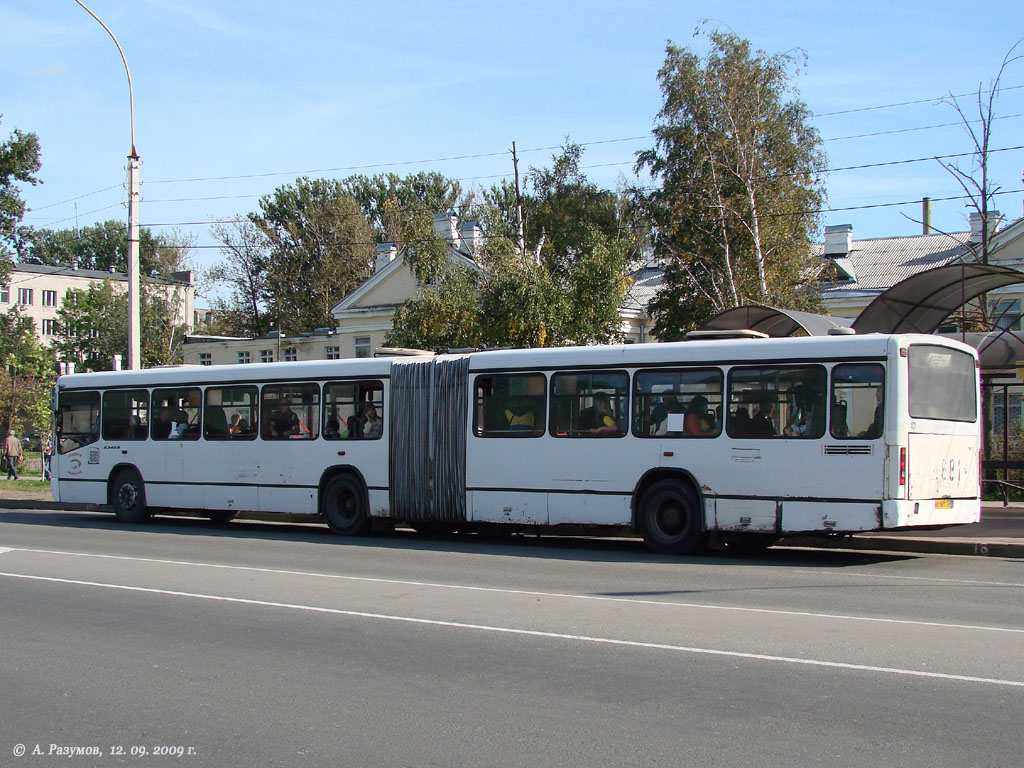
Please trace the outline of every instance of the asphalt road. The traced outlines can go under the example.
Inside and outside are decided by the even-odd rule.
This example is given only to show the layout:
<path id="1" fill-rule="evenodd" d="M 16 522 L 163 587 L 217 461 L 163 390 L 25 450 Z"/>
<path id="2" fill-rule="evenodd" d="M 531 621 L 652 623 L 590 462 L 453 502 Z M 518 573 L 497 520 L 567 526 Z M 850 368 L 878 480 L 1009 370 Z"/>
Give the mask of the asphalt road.
<path id="1" fill-rule="evenodd" d="M 723 555 L 681 559 L 651 555 L 636 541 L 515 538 L 506 542 L 420 538 L 408 532 L 353 541 L 335 538 L 318 526 L 235 523 L 220 529 L 200 520 L 168 518 L 129 528 L 104 514 L 0 510 L 0 765 L 387 766 L 792 766 L 796 765 L 1001 766 L 1020 764 L 1024 748 L 1024 563 L 1018 560 L 780 549 L 746 560 Z M 96 749 L 101 755 L 66 757 L 50 747 Z M 184 757 L 152 755 L 156 748 L 185 750 Z"/>

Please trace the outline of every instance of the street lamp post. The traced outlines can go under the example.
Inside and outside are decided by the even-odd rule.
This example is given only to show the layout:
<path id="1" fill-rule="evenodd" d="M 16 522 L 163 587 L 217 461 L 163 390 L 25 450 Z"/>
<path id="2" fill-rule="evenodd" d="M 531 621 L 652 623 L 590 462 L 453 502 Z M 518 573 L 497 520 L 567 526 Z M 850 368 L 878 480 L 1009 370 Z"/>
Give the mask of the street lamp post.
<path id="1" fill-rule="evenodd" d="M 101 19 L 80 0 L 74 0 L 104 28 L 114 42 L 122 58 L 128 81 L 130 111 L 131 145 L 128 161 L 128 223 L 129 229 L 128 243 L 129 249 L 127 267 L 128 289 L 128 340 L 129 344 L 128 365 L 129 370 L 139 370 L 141 366 L 140 321 L 139 235 L 138 207 L 139 201 L 139 183 L 138 179 L 139 159 L 134 140 L 134 112 L 131 76 L 123 50 L 113 33 Z"/>

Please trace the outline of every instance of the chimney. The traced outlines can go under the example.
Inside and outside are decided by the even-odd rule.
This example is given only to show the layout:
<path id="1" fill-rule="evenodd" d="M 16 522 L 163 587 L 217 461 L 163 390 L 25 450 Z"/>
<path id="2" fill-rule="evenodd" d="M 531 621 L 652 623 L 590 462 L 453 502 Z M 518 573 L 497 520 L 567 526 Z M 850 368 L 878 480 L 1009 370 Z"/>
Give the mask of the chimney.
<path id="1" fill-rule="evenodd" d="M 825 226 L 825 238 L 824 255 L 827 257 L 844 257 L 852 250 L 852 224 Z"/>
<path id="2" fill-rule="evenodd" d="M 969 218 L 971 231 L 969 242 L 974 243 L 981 243 L 982 239 L 982 215 L 978 212 L 971 212 Z M 991 238 L 996 231 L 1001 220 L 1001 213 L 998 211 L 989 211 L 988 237 Z"/>
<path id="3" fill-rule="evenodd" d="M 464 251 L 470 255 L 475 255 L 480 247 L 481 243 L 481 229 L 478 222 L 474 221 L 462 223 L 459 227 L 459 234 L 464 247 Z"/>
<path id="4" fill-rule="evenodd" d="M 379 271 L 390 264 L 396 258 L 397 252 L 397 248 L 395 244 L 391 242 L 385 243 L 378 243 L 376 247 L 375 272 Z"/>
<path id="5" fill-rule="evenodd" d="M 926 235 L 935 233 L 931 225 L 931 198 L 926 196 L 922 200 L 922 234 Z"/>
<path id="6" fill-rule="evenodd" d="M 455 243 L 458 236 L 457 223 L 457 219 L 453 213 L 450 212 L 445 214 L 435 214 L 433 220 L 434 230 L 442 239 L 451 244 Z"/>

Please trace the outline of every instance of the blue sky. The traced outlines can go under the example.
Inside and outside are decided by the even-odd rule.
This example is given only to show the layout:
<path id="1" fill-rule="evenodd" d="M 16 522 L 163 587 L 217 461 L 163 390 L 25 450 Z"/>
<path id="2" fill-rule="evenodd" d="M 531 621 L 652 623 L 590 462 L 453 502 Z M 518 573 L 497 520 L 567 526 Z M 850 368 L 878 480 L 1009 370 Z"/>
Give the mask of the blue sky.
<path id="1" fill-rule="evenodd" d="M 962 127 L 919 128 L 957 122 L 952 108 L 934 102 L 873 110 L 826 114 L 976 91 L 994 77 L 1004 53 L 1024 34 L 1024 5 L 1018 0 L 992 0 L 981 7 L 964 2 L 699 2 L 640 0 L 632 2 L 390 2 L 379 4 L 296 0 L 286 3 L 263 0 L 86 0 L 120 39 L 135 86 L 136 144 L 143 161 L 141 223 L 162 229 L 173 224 L 211 245 L 204 222 L 256 209 L 259 196 L 295 179 L 296 172 L 340 177 L 357 172 L 436 170 L 473 184 L 488 184 L 513 170 L 507 150 L 515 140 L 525 166 L 543 165 L 565 137 L 587 144 L 583 162 L 595 184 L 611 187 L 631 172 L 634 153 L 645 147 L 660 101 L 656 78 L 667 40 L 700 47 L 692 32 L 708 16 L 772 54 L 801 48 L 808 58 L 796 86 L 814 114 L 833 168 L 969 151 Z M 25 190 L 30 225 L 64 227 L 126 217 L 122 185 L 129 144 L 127 84 L 120 58 L 107 33 L 72 0 L 0 0 L 0 90 L 1 136 L 16 127 L 39 134 L 43 152 L 42 185 Z M 829 174 L 829 206 L 844 208 L 963 194 L 949 175 L 933 161 Z M 825 224 L 853 224 L 855 238 L 919 233 L 919 204 L 830 212 Z M 1024 146 L 1024 60 L 1005 72 L 992 147 Z M 992 174 L 1003 190 L 1021 190 L 1024 150 L 993 153 Z M 966 229 L 964 201 L 935 202 L 932 221 L 944 230 Z M 1021 193 L 998 197 L 997 207 L 1014 219 L 1022 214 Z M 215 249 L 192 252 L 199 267 L 216 260 Z"/>

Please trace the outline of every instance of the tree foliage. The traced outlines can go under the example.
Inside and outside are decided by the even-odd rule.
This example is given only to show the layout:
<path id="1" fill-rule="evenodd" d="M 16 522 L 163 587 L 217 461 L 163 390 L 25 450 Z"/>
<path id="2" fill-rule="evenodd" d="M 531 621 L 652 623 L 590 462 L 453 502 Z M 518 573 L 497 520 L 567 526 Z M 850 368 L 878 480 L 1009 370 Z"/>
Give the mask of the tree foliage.
<path id="1" fill-rule="evenodd" d="M 56 360 L 52 351 L 38 342 L 34 330 L 34 324 L 31 318 L 22 314 L 19 306 L 4 314 L 0 314 L 0 360 L 3 364 L 0 374 L 0 422 L 4 427 L 4 434 L 17 423 L 28 423 L 38 432 L 47 431 L 49 423 L 51 410 L 50 393 L 56 378 Z"/>
<path id="2" fill-rule="evenodd" d="M 119 354 L 127 361 L 128 343 L 128 308 L 127 293 L 109 281 L 91 284 L 88 289 L 71 289 L 56 314 L 54 345 L 60 360 L 73 362 L 83 370 L 112 370 L 114 355 Z M 163 284 L 142 281 L 140 294 L 141 346 L 141 361 L 143 367 L 181 363 L 185 326 L 175 323 L 176 309 L 175 300 Z"/>
<path id="3" fill-rule="evenodd" d="M 128 243 L 128 229 L 126 221 L 109 220 L 77 229 L 35 229 L 26 239 L 26 247 L 20 257 L 27 263 L 69 267 L 75 265 L 83 269 L 127 271 Z M 145 274 L 155 271 L 166 276 L 182 269 L 192 243 L 190 238 L 172 233 L 154 234 L 149 228 L 141 227 L 139 234 L 140 271 Z"/>
<path id="4" fill-rule="evenodd" d="M 211 227 L 211 235 L 221 243 L 222 260 L 208 271 L 206 277 L 209 282 L 226 287 L 227 295 L 211 298 L 211 308 L 214 312 L 214 326 L 206 330 L 223 335 L 257 337 L 267 335 L 275 322 L 266 309 L 266 304 L 269 294 L 268 269 L 271 262 L 269 242 L 256 225 L 246 218 L 231 224 L 216 224 Z"/>
<path id="5" fill-rule="evenodd" d="M 485 243 L 476 257 L 476 270 L 459 263 L 446 243 L 433 233 L 431 220 L 421 214 L 403 233 L 407 245 L 404 254 L 421 283 L 420 291 L 397 311 L 387 343 L 428 349 L 474 346 L 542 347 L 570 343 L 583 344 L 612 341 L 619 335 L 619 310 L 627 284 L 632 242 L 620 236 L 615 194 L 594 186 L 579 172 L 580 147 L 570 144 L 554 157 L 551 169 L 530 169 L 532 191 L 523 202 L 531 217 L 525 252 L 516 247 L 515 188 L 505 182 L 487 190 L 473 211 L 485 228 Z"/>
<path id="6" fill-rule="evenodd" d="M 8 138 L 0 143 L 0 282 L 5 282 L 9 274 L 11 253 L 21 250 L 21 242 L 27 231 L 20 225 L 25 211 L 25 204 L 16 183 L 35 185 L 40 182 L 35 175 L 41 167 L 39 142 L 36 134 L 23 132 L 15 128 Z"/>
<path id="7" fill-rule="evenodd" d="M 333 324 L 332 307 L 370 275 L 373 263 L 375 239 L 358 203 L 337 180 L 299 178 L 294 184 L 284 185 L 260 200 L 260 212 L 250 214 L 249 218 L 266 238 L 270 249 L 267 277 L 267 301 L 269 314 L 288 333 L 297 333 L 318 327 L 328 327 Z"/>
<path id="8" fill-rule="evenodd" d="M 394 173 L 378 174 L 373 176 L 353 175 L 340 181 L 339 189 L 354 198 L 359 204 L 367 221 L 375 231 L 378 242 L 399 242 L 414 220 L 425 213 L 431 215 L 460 209 L 467 205 L 471 196 L 464 193 L 459 182 L 434 171 L 422 171 L 402 177 Z"/>
<path id="9" fill-rule="evenodd" d="M 654 130 L 655 147 L 638 154 L 638 169 L 650 172 L 656 187 L 641 200 L 656 229 L 656 251 L 667 260 L 664 291 L 651 306 L 658 338 L 671 339 L 727 308 L 748 303 L 807 309 L 816 307 L 816 295 L 804 287 L 814 273 L 810 242 L 819 224 L 819 212 L 825 196 L 822 175 L 827 164 L 818 132 L 810 123 L 810 114 L 791 83 L 799 62 L 790 54 L 774 55 L 752 50 L 749 42 L 729 33 L 714 30 L 707 35 L 709 50 L 705 57 L 670 43 L 658 77 L 664 101 Z"/>

